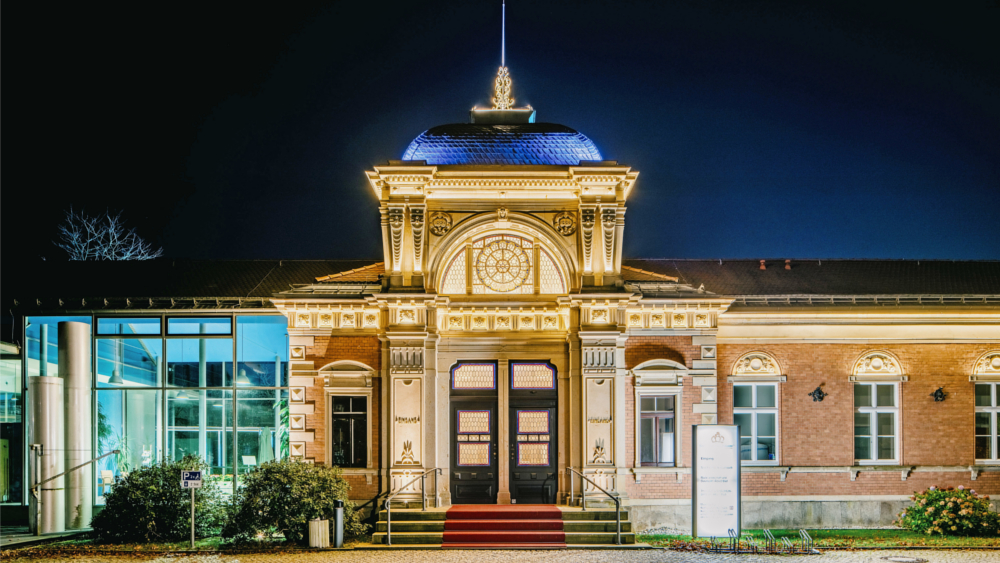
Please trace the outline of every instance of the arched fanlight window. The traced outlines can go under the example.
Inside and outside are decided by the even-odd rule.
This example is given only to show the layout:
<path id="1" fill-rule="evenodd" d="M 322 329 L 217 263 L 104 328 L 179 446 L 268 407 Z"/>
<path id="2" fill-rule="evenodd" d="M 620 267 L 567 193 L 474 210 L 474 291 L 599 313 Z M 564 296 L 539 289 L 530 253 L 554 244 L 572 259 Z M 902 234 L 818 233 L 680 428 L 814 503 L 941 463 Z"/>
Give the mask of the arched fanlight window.
<path id="1" fill-rule="evenodd" d="M 474 240 L 454 255 L 443 273 L 440 294 L 464 294 L 468 293 L 477 294 L 535 294 L 537 285 L 538 293 L 547 294 L 567 293 L 565 277 L 551 253 L 542 245 L 523 237 L 507 234 L 493 234 Z"/>

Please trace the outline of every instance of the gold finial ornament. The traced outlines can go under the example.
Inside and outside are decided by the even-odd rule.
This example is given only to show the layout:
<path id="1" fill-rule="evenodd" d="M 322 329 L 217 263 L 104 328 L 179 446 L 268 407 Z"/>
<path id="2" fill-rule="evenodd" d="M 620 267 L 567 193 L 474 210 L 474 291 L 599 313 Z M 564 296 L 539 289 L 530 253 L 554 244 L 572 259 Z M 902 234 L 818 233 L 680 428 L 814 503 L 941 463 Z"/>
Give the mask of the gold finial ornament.
<path id="1" fill-rule="evenodd" d="M 495 84 L 495 96 L 493 100 L 493 109 L 497 109 L 504 110 L 513 108 L 514 99 L 510 98 L 511 86 L 511 79 L 507 67 L 501 66 L 499 69 L 497 78 Z"/>

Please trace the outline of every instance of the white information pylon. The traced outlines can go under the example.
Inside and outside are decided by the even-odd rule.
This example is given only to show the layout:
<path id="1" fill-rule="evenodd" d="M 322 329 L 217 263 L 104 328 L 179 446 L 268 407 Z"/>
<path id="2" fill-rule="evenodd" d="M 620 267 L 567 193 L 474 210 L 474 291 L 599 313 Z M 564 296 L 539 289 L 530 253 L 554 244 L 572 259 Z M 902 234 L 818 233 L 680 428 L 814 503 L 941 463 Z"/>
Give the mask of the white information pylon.
<path id="1" fill-rule="evenodd" d="M 738 425 L 694 425 L 692 445 L 692 537 L 728 537 L 731 529 L 738 537 L 741 532 L 740 438 Z"/>

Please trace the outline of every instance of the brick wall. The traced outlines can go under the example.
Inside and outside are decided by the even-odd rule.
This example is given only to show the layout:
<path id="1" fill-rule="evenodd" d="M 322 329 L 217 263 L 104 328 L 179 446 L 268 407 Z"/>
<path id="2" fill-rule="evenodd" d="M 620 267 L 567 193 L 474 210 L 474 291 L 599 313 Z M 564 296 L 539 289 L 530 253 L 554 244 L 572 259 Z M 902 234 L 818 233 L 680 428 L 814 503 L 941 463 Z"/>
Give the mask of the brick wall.
<path id="1" fill-rule="evenodd" d="M 334 362 L 348 360 L 361 363 L 370 367 L 378 374 L 381 368 L 381 343 L 376 336 L 330 336 L 314 338 L 314 346 L 306 348 L 306 360 L 311 362 L 318 369 Z M 318 379 L 315 386 L 306 388 L 306 404 L 314 405 L 314 412 L 306 417 L 306 430 L 314 430 L 314 441 L 306 444 L 306 458 L 315 460 L 315 463 L 327 463 L 326 424 L 327 410 L 330 406 L 326 400 L 322 380 Z M 371 446 L 372 463 L 374 468 L 380 468 L 380 447 L 381 377 L 372 377 L 372 407 L 368 417 L 371 428 Z M 366 501 L 375 496 L 378 490 L 378 477 L 374 476 L 370 485 L 365 475 L 347 475 L 346 479 L 351 485 L 350 499 Z"/>
<path id="2" fill-rule="evenodd" d="M 836 466 L 853 465 L 853 385 L 848 379 L 854 364 L 860 356 L 874 348 L 869 345 L 843 344 L 782 344 L 751 346 L 733 346 L 724 344 L 718 345 L 720 382 L 719 391 L 719 423 L 732 424 L 732 385 L 724 382 L 735 361 L 746 352 L 761 351 L 769 353 L 778 361 L 787 377 L 787 382 L 779 385 L 780 399 L 781 465 Z M 974 461 L 974 383 L 967 381 L 974 361 L 991 346 L 970 344 L 907 344 L 878 347 L 897 356 L 909 381 L 901 383 L 901 423 L 902 465 L 971 465 Z M 819 385 L 829 395 L 821 402 L 814 402 L 808 394 Z M 929 394 L 942 385 L 948 397 L 944 402 L 935 402 Z"/>

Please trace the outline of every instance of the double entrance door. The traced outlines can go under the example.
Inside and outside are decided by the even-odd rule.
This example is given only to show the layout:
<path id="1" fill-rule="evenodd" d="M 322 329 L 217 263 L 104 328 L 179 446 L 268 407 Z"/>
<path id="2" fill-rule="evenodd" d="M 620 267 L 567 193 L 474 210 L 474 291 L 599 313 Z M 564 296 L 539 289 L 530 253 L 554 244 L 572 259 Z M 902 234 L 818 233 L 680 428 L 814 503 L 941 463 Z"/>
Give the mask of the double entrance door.
<path id="1" fill-rule="evenodd" d="M 556 472 L 557 436 L 556 427 L 557 397 L 555 368 L 547 362 L 511 362 L 509 377 L 497 378 L 497 362 L 459 362 L 452 369 L 450 418 L 451 422 L 451 491 L 453 504 L 496 504 L 501 488 L 501 474 L 505 475 L 505 490 L 514 504 L 551 504 L 555 502 L 558 485 Z M 507 431 L 501 435 L 499 416 L 505 417 Z M 507 405 L 506 412 L 500 412 L 500 394 Z M 499 380 L 507 381 L 506 385 L 498 385 Z"/>

